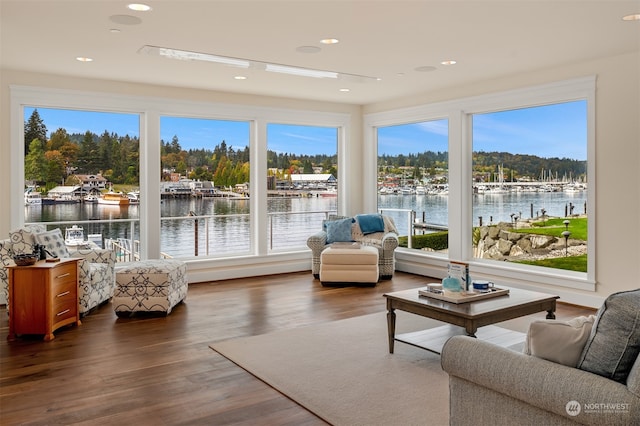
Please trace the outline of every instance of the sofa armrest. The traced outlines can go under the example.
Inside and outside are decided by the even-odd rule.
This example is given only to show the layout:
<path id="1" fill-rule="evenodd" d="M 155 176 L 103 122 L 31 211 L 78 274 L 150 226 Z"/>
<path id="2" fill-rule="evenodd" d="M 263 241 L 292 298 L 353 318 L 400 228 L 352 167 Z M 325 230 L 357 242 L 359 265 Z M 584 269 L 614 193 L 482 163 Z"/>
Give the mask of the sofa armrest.
<path id="1" fill-rule="evenodd" d="M 70 254 L 70 257 L 83 259 L 79 263 L 80 270 L 79 275 L 80 282 L 86 282 L 90 276 L 90 263 L 102 263 L 108 265 L 107 272 L 108 274 L 107 279 L 111 282 L 115 283 L 115 272 L 114 272 L 116 260 L 116 255 L 115 251 L 108 249 L 91 248 L 87 249 L 80 249 Z"/>
<path id="2" fill-rule="evenodd" d="M 398 247 L 399 243 L 398 237 L 396 233 L 390 232 L 385 234 L 382 238 L 381 243 L 383 250 L 388 251 L 392 251 L 396 249 Z"/>
<path id="3" fill-rule="evenodd" d="M 441 367 L 451 376 L 451 380 L 461 379 L 462 386 L 470 382 L 478 387 L 490 390 L 503 396 L 554 414 L 567 420 L 591 425 L 624 425 L 631 424 L 640 418 L 640 399 L 632 394 L 625 385 L 585 371 L 555 363 L 504 348 L 466 336 L 455 336 L 448 341 L 443 348 L 441 356 Z M 452 413 L 456 410 L 465 411 L 464 404 L 474 404 L 473 398 L 483 399 L 486 395 L 475 392 L 467 392 L 464 398 L 452 397 L 451 406 Z M 615 404 L 618 410 L 614 414 L 606 409 L 588 410 L 586 404 Z M 582 404 L 580 414 L 571 417 L 567 412 L 567 404 L 573 401 Z M 479 415 L 477 406 L 473 409 Z M 482 408 L 483 401 L 479 401 Z"/>
<path id="4" fill-rule="evenodd" d="M 327 239 L 327 235 L 325 231 L 319 231 L 307 238 L 307 245 L 313 252 L 313 254 L 318 256 L 325 248 Z"/>

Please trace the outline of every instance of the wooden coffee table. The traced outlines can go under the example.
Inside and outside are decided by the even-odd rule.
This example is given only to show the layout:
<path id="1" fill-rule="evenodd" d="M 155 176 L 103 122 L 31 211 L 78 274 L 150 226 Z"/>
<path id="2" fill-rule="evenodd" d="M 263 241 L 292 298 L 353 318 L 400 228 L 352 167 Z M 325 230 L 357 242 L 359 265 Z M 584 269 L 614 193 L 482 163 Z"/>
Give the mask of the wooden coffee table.
<path id="1" fill-rule="evenodd" d="M 394 353 L 394 341 L 398 341 L 420 347 L 439 354 L 446 340 L 454 335 L 463 334 L 489 340 L 497 344 L 508 346 L 523 340 L 524 334 L 490 325 L 497 323 L 543 311 L 547 312 L 546 319 L 555 319 L 556 301 L 559 296 L 513 288 L 509 288 L 509 294 L 472 302 L 458 304 L 420 296 L 417 289 L 407 290 L 384 294 L 387 300 L 387 313 L 389 352 Z M 396 309 L 448 323 L 447 325 L 417 332 L 395 335 Z"/>

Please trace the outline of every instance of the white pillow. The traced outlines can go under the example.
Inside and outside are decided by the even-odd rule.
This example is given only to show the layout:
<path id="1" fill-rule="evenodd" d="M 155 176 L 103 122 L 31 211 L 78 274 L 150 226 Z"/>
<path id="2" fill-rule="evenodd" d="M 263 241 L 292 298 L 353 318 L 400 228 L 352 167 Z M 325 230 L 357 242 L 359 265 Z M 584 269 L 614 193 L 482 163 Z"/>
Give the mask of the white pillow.
<path id="1" fill-rule="evenodd" d="M 532 322 L 529 327 L 524 348 L 524 353 L 530 355 L 557 363 L 572 367 L 576 367 L 584 347 L 590 335 L 595 318 L 592 314 L 590 317 L 581 316 L 565 322 L 552 320 L 540 320 Z"/>
<path id="2" fill-rule="evenodd" d="M 46 250 L 48 250 L 53 256 L 57 256 L 59 258 L 66 258 L 70 257 L 70 256 L 60 229 L 57 228 L 50 231 L 37 234 L 34 235 L 34 238 L 37 244 L 44 245 Z"/>

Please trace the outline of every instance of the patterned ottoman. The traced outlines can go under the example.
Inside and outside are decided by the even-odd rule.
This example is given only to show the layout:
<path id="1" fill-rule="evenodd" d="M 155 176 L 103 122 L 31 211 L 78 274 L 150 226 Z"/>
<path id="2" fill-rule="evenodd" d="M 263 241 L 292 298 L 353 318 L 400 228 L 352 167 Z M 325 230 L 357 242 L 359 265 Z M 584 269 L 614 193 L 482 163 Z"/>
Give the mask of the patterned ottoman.
<path id="1" fill-rule="evenodd" d="M 186 265 L 183 261 L 163 259 L 164 260 L 149 260 L 125 263 L 116 266 L 115 270 L 116 276 L 116 287 L 113 299 L 113 305 L 116 313 L 119 317 L 126 316 L 134 312 L 164 312 L 168 315 L 174 306 L 186 298 L 188 286 Z"/>

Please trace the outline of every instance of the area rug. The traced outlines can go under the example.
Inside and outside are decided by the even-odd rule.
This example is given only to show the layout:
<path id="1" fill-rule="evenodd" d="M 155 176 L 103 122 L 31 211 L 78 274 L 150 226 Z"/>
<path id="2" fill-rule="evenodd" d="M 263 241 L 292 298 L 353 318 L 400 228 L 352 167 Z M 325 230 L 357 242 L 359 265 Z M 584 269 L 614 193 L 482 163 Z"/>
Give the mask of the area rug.
<path id="1" fill-rule="evenodd" d="M 385 312 L 311 326 L 292 329 L 261 335 L 212 343 L 211 348 L 326 421 L 334 425 L 367 425 L 448 425 L 448 375 L 441 369 L 439 355 L 396 341 L 394 353 L 389 355 Z M 397 334 L 434 327 L 443 323 L 397 311 Z"/>

